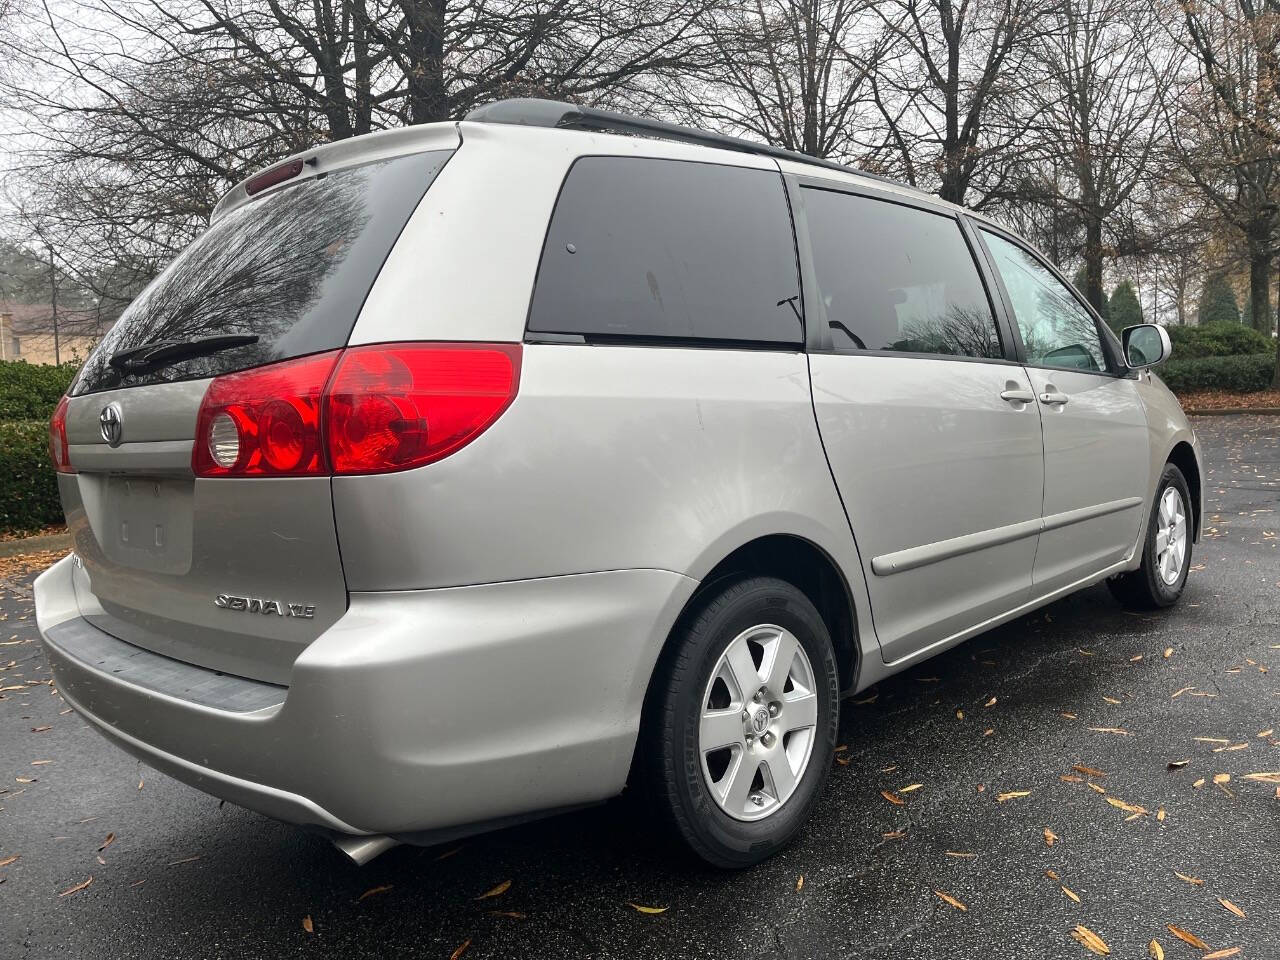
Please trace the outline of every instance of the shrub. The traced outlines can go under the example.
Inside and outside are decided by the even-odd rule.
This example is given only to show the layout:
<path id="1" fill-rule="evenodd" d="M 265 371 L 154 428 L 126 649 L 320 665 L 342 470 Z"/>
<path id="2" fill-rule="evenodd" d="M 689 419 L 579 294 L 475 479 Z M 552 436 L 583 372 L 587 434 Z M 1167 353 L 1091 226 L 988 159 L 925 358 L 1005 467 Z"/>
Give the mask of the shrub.
<path id="1" fill-rule="evenodd" d="M 68 387 L 77 370 L 73 365 L 49 366 L 30 364 L 24 361 L 0 361 L 0 421 L 48 419 L 59 399 Z"/>
<path id="2" fill-rule="evenodd" d="M 1235 323 L 1217 323 L 1197 326 L 1171 326 L 1166 328 L 1173 343 L 1173 360 L 1203 357 L 1221 357 L 1253 354 L 1274 353 L 1276 349 L 1275 341 L 1250 327 Z"/>
<path id="3" fill-rule="evenodd" d="M 63 514 L 59 498 L 56 477 L 48 452 L 48 426 L 45 420 L 22 420 L 18 421 L 0 421 L 0 532 L 28 532 L 63 521 Z"/>
<path id="4" fill-rule="evenodd" d="M 1198 390 L 1224 390 L 1236 392 L 1255 392 L 1271 388 L 1276 362 L 1274 353 L 1222 356 L 1178 357 L 1176 350 L 1173 357 L 1157 371 L 1170 389 L 1179 392 Z"/>
<path id="5" fill-rule="evenodd" d="M 1214 273 L 1207 278 L 1201 296 L 1199 308 L 1199 321 L 1202 326 L 1220 323 L 1240 323 L 1241 316 L 1235 293 L 1225 275 L 1220 273 Z"/>

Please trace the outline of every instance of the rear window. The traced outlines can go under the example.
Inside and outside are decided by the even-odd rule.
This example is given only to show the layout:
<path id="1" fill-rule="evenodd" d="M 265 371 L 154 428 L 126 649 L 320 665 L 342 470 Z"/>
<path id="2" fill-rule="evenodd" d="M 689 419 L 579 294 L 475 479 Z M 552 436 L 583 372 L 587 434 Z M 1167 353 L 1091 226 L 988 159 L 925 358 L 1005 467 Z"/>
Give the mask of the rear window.
<path id="1" fill-rule="evenodd" d="M 112 388 L 213 376 L 345 345 L 365 297 L 408 218 L 452 151 L 433 151 L 369 163 L 304 180 L 274 191 L 227 213 L 192 243 L 133 301 L 83 366 L 72 391 L 77 395 Z M 160 341 L 182 341 L 229 334 L 256 334 L 258 342 L 182 361 L 143 374 L 130 374 L 111 367 L 111 355 Z"/>
<path id="2" fill-rule="evenodd" d="M 745 344 L 798 346 L 804 339 L 799 310 L 798 268 L 787 203 L 779 173 L 713 164 L 640 158 L 586 157 L 575 162 L 564 184 L 550 224 L 531 305 L 528 328 L 531 333 L 578 334 L 589 340 L 728 341 Z"/>

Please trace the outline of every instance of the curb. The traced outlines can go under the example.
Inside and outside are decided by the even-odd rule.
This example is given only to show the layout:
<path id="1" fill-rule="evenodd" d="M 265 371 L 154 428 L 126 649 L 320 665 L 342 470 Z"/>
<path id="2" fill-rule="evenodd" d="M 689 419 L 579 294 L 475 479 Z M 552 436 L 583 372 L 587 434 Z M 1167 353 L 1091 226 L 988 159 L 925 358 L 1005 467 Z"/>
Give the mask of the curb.
<path id="1" fill-rule="evenodd" d="M 1280 407 L 1263 407 L 1253 408 L 1234 407 L 1230 408 L 1223 408 L 1196 410 L 1183 410 L 1186 416 L 1214 416 L 1237 415 L 1280 415 Z"/>
<path id="2" fill-rule="evenodd" d="M 61 533 L 35 536 L 11 540 L 0 541 L 0 558 L 12 557 L 37 552 L 55 550 L 70 550 L 72 545 L 70 533 Z"/>

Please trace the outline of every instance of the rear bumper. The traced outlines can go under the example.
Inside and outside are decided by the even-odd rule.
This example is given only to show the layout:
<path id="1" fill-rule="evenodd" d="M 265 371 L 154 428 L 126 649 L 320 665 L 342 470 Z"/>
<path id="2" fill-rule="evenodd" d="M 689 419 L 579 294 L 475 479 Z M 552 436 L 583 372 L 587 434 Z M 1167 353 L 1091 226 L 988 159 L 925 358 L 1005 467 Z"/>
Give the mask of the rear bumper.
<path id="1" fill-rule="evenodd" d="M 696 583 L 666 570 L 629 570 L 425 591 L 353 594 L 346 614 L 300 654 L 286 687 L 233 678 L 152 654 L 105 634 L 78 616 L 68 557 L 43 574 L 35 584 L 37 621 L 49 655 L 57 687 L 70 704 L 118 745 L 158 769 L 204 791 L 278 819 L 341 832 L 400 835 L 431 832 L 605 799 L 622 791 L 629 768 L 645 690 L 661 644 Z"/>

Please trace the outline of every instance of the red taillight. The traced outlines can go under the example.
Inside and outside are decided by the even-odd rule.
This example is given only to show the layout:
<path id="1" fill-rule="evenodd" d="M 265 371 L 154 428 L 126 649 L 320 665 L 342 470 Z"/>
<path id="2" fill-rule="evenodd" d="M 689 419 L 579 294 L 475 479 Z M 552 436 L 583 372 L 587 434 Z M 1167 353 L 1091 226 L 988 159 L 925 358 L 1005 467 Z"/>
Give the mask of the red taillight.
<path id="1" fill-rule="evenodd" d="M 444 458 L 472 440 L 496 420 L 516 396 L 521 352 L 518 344 L 456 344 L 377 345 L 350 349 L 343 354 L 326 394 L 328 453 L 335 474 L 379 473 L 412 468 Z"/>
<path id="2" fill-rule="evenodd" d="M 212 381 L 199 413 L 192 469 L 200 476 L 285 476 L 383 473 L 420 466 L 448 456 L 475 438 L 497 419 L 516 396 L 521 358 L 520 344 L 433 343 L 362 346 L 220 377 Z"/>
<path id="3" fill-rule="evenodd" d="M 199 411 L 192 469 L 199 476 L 296 476 L 325 475 L 329 472 L 321 436 L 322 393 L 341 351 L 334 351 L 218 377 L 211 382 Z"/>
<path id="4" fill-rule="evenodd" d="M 49 452 L 56 471 L 62 473 L 76 473 L 75 469 L 69 463 L 69 450 L 66 429 L 66 414 L 69 402 L 68 398 L 64 395 L 59 401 L 51 418 L 49 426 Z"/>

